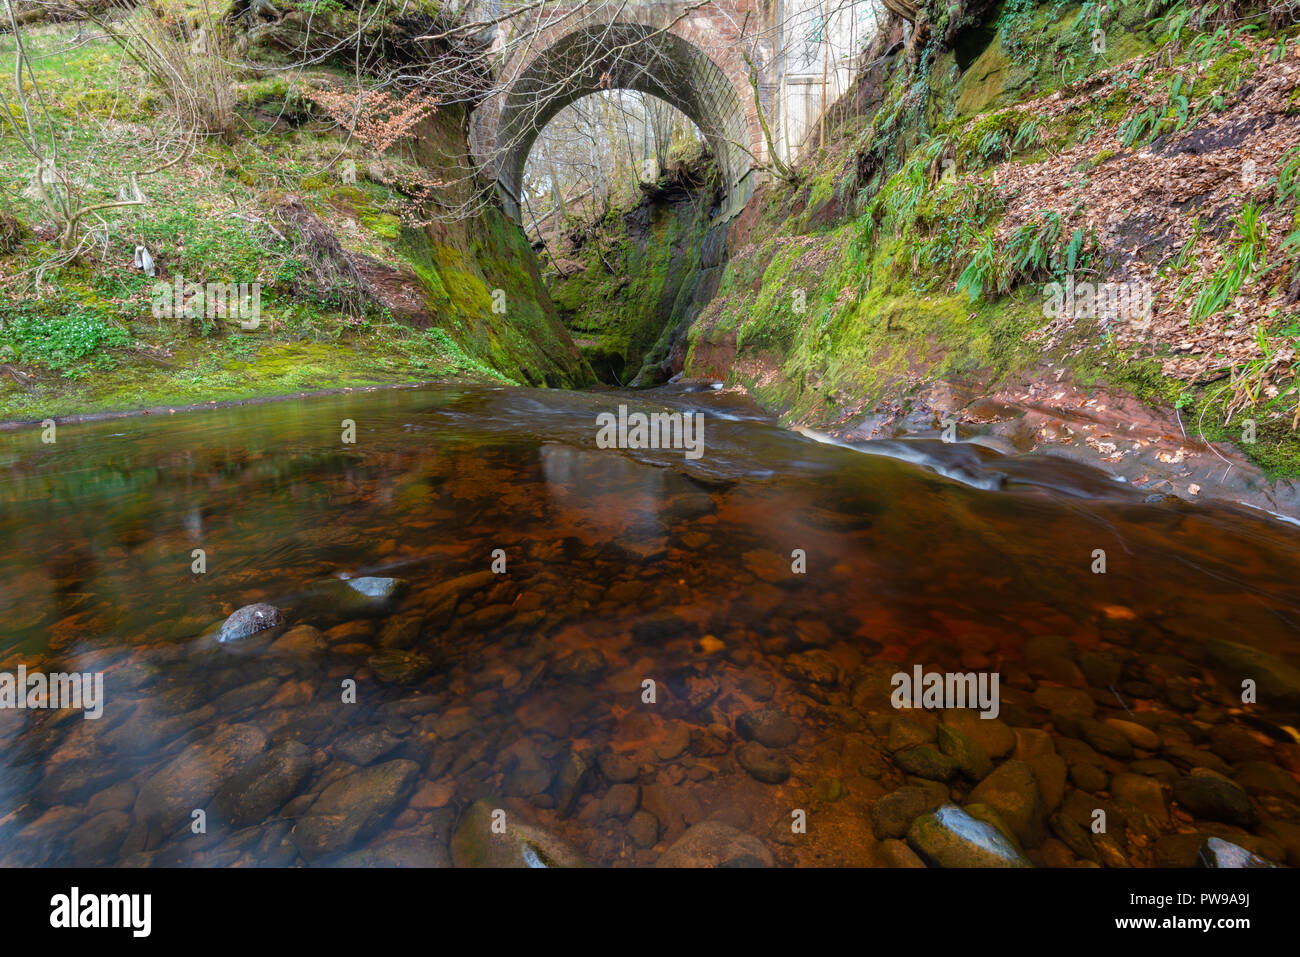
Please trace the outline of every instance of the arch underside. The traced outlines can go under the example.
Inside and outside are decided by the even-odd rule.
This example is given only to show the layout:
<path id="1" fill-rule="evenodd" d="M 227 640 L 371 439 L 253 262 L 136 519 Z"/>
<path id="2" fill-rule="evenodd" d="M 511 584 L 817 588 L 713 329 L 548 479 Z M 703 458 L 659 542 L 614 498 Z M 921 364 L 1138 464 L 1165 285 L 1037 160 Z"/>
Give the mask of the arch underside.
<path id="1" fill-rule="evenodd" d="M 507 92 L 496 130 L 496 178 L 506 210 L 517 222 L 521 221 L 520 197 L 526 160 L 538 135 L 559 111 L 577 99 L 603 89 L 631 89 L 659 98 L 680 110 L 697 125 L 709 145 L 722 172 L 726 196 L 721 216 L 728 217 L 741 209 L 753 191 L 749 128 L 737 92 L 722 70 L 697 47 L 672 33 L 633 23 L 613 23 L 579 29 L 564 36 L 534 59 Z"/>

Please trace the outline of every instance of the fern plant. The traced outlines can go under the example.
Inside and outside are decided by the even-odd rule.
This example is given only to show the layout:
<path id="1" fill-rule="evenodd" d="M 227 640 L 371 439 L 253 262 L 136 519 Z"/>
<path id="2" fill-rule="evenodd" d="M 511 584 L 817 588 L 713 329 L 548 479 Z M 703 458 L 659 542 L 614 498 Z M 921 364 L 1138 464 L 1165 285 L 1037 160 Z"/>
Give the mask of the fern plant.
<path id="1" fill-rule="evenodd" d="M 1248 203 L 1243 209 L 1235 224 L 1235 247 L 1199 293 L 1193 303 L 1188 321 L 1193 325 L 1221 311 L 1233 300 L 1245 283 L 1264 271 L 1267 242 L 1267 223 L 1261 218 L 1259 205 Z"/>
<path id="2" fill-rule="evenodd" d="M 998 252 L 993 230 L 985 233 L 977 244 L 970 260 L 959 276 L 955 287 L 958 293 L 966 291 L 972 303 L 982 298 L 986 290 L 995 291 L 1000 289 Z"/>

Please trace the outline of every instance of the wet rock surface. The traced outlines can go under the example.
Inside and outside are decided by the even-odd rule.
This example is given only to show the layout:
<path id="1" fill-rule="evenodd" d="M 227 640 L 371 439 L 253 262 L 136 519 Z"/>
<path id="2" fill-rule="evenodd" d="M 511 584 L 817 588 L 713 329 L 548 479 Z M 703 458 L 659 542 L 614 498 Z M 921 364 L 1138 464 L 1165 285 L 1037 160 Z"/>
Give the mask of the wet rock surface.
<path id="1" fill-rule="evenodd" d="M 1007 867 L 1028 867 L 1033 866 L 1005 835 L 992 824 L 977 819 L 956 806 L 948 805 L 918 817 L 909 828 L 907 838 L 910 847 L 931 866 L 947 868 Z"/>
<path id="2" fill-rule="evenodd" d="M 284 617 L 279 609 L 266 603 L 258 603 L 245 606 L 232 613 L 221 626 L 217 638 L 220 643 L 236 643 L 268 630 L 276 628 L 284 624 Z"/>

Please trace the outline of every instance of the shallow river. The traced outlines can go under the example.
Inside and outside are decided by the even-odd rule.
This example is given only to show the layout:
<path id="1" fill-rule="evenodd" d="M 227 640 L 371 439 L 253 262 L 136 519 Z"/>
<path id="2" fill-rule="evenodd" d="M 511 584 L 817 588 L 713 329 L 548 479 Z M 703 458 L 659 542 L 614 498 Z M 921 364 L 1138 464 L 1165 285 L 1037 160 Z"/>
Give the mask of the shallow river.
<path id="1" fill-rule="evenodd" d="M 852 450 L 782 430 L 739 397 L 707 390 L 577 393 L 481 387 L 438 387 L 369 392 L 59 427 L 51 444 L 37 426 L 0 436 L 0 673 L 102 675 L 101 714 L 38 708 L 21 692 L 0 713 L 0 864 L 162 865 L 507 863 L 885 865 L 965 861 L 969 851 L 1050 866 L 1190 865 L 1211 835 L 1280 863 L 1300 864 L 1300 549 L 1300 528 L 1240 509 L 1156 501 L 1083 467 L 1043 458 L 1004 459 L 970 445 L 915 442 Z M 704 455 L 598 448 L 596 416 L 618 407 L 701 411 Z M 895 674 L 921 672 L 997 677 L 996 718 L 946 707 L 895 708 Z M 287 621 L 239 642 L 214 639 L 227 615 L 254 602 L 276 606 Z M 939 804 L 961 805 L 996 834 L 972 850 Z M 360 577 L 399 578 L 395 597 L 367 599 L 346 583 Z"/>

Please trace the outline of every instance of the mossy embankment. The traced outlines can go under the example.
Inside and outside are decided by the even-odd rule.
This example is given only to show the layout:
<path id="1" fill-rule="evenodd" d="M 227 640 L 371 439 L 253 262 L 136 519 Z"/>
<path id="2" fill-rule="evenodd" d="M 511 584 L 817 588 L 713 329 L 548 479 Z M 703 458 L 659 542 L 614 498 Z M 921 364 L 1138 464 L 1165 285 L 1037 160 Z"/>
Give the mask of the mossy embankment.
<path id="1" fill-rule="evenodd" d="M 769 181 L 732 225 L 719 292 L 691 328 L 682 371 L 742 386 L 789 423 L 863 439 L 939 429 L 951 415 L 965 436 L 982 432 L 1009 437 L 1020 450 L 1065 444 L 1091 448 L 1102 463 L 1157 491 L 1197 495 L 1206 479 L 1183 463 L 1220 463 L 1221 455 L 1274 479 L 1300 475 L 1300 443 L 1293 428 L 1300 408 L 1296 263 L 1300 160 L 1300 52 L 1294 27 L 1270 32 L 1266 10 L 1219 23 L 1209 7 L 1006 2 L 944 43 L 936 30 L 904 47 L 882 35 L 854 89 L 832 111 L 832 137 L 800 162 L 798 182 Z M 1110 418 L 1131 396 L 1142 401 L 1141 424 Z M 1235 440 L 1235 451 L 1206 444 Z"/>
<path id="2" fill-rule="evenodd" d="M 61 244 L 33 180 L 35 163 L 9 124 L 0 124 L 0 187 L 6 232 L 0 247 L 0 419 L 31 420 L 103 411 L 211 402 L 356 386 L 452 378 L 571 388 L 595 381 L 542 286 L 536 258 L 520 230 L 489 202 L 475 202 L 462 107 L 440 106 L 407 138 L 380 154 L 348 135 L 306 97 L 309 90 L 347 83 L 346 74 L 325 64 L 283 72 L 264 65 L 234 72 L 234 133 L 200 138 L 176 155 L 175 122 L 165 98 L 111 40 L 87 25 L 29 27 L 24 35 L 35 79 L 24 84 L 29 98 L 39 89 L 49 113 L 36 114 L 58 146 L 57 165 L 83 203 L 112 201 L 137 171 L 144 204 L 106 208 L 85 220 L 81 244 L 70 254 Z M 227 304 L 189 298 L 190 311 L 159 309 L 159 288 L 179 281 L 208 289 L 232 284 L 258 290 L 256 322 Z M 154 276 L 134 264 L 136 247 L 149 250 Z M 0 37 L 0 59 L 13 64 L 14 37 Z M 17 103 L 10 69 L 0 80 L 11 103 Z"/>
<path id="3" fill-rule="evenodd" d="M 548 288 L 562 320 L 597 375 L 606 383 L 652 385 L 669 378 L 673 347 L 681 341 L 687 328 L 716 291 L 723 261 L 725 226 L 716 220 L 721 196 L 716 168 L 706 154 L 676 161 L 653 182 L 640 188 L 635 201 L 613 208 L 598 222 L 573 225 L 557 237 L 543 255 Z"/>

